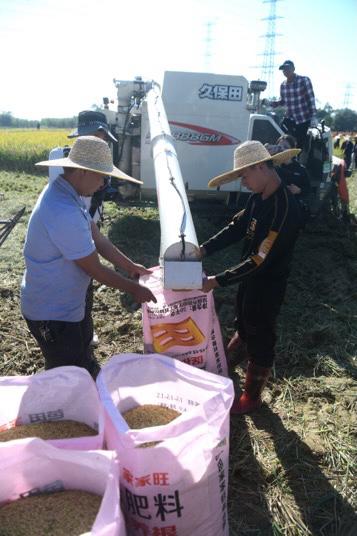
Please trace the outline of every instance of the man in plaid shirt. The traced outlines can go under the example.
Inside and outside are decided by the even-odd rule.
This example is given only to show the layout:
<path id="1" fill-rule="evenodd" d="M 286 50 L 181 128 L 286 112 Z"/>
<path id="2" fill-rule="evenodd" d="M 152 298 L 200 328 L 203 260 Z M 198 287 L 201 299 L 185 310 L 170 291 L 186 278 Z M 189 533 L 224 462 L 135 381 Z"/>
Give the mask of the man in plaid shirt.
<path id="1" fill-rule="evenodd" d="M 284 106 L 286 107 L 285 117 L 282 124 L 282 128 L 295 137 L 299 148 L 303 149 L 305 144 L 308 128 L 317 126 L 315 99 L 313 88 L 310 80 L 308 77 L 295 74 L 295 70 L 294 63 L 290 60 L 286 60 L 279 68 L 287 79 L 280 85 L 280 100 L 276 101 L 265 102 L 273 107 Z"/>

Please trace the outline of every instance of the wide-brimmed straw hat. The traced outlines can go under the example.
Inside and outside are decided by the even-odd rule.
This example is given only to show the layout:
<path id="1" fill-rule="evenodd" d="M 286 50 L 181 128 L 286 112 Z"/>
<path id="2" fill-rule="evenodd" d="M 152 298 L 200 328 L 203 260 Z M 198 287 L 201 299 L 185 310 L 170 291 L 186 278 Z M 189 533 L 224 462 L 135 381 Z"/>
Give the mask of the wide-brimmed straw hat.
<path id="1" fill-rule="evenodd" d="M 94 136 L 82 136 L 77 138 L 67 157 L 65 158 L 55 159 L 47 161 L 36 162 L 36 166 L 59 166 L 65 168 L 77 168 L 92 171 L 102 175 L 107 175 L 139 184 L 143 184 L 143 182 L 128 175 L 113 165 L 112 156 L 110 149 L 107 143 L 103 140 Z"/>
<path id="2" fill-rule="evenodd" d="M 78 115 L 77 124 L 77 128 L 70 133 L 67 137 L 72 138 L 80 136 L 93 135 L 96 131 L 101 130 L 105 132 L 109 139 L 116 142 L 118 141 L 113 135 L 110 130 L 105 114 L 102 112 L 90 110 L 83 110 Z"/>
<path id="3" fill-rule="evenodd" d="M 234 151 L 233 170 L 212 178 L 207 185 L 210 187 L 216 187 L 237 179 L 241 176 L 243 170 L 250 166 L 271 160 L 272 160 L 275 165 L 279 165 L 288 161 L 292 158 L 300 153 L 300 149 L 288 149 L 272 156 L 260 141 L 249 140 L 239 145 Z"/>

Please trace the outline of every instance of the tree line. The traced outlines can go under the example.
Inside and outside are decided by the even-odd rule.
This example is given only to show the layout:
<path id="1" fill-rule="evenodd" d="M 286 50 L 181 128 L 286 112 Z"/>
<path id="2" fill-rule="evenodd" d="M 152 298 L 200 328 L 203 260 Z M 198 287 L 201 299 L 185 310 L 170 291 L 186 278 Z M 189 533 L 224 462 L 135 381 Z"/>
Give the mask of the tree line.
<path id="1" fill-rule="evenodd" d="M 40 120 L 30 120 L 18 118 L 14 117 L 11 112 L 0 112 L 0 128 L 42 128 L 40 127 L 49 128 L 64 128 L 68 129 L 75 128 L 77 121 L 77 115 L 69 118 L 44 118 Z"/>
<path id="2" fill-rule="evenodd" d="M 317 117 L 320 122 L 323 120 L 328 127 L 333 131 L 346 132 L 357 132 L 357 112 L 348 108 L 334 110 L 328 103 L 322 108 L 317 108 Z M 280 124 L 284 116 L 285 110 L 282 106 L 275 108 L 273 113 L 269 113 L 269 115 L 275 116 L 276 123 Z"/>
<path id="3" fill-rule="evenodd" d="M 17 118 L 13 116 L 11 112 L 0 112 L 0 128 L 38 128 L 42 127 L 47 128 L 67 128 L 65 129 L 75 128 L 77 121 L 77 116 L 66 118 L 44 118 L 40 120 L 30 120 Z M 317 110 L 317 116 L 320 121 L 324 120 L 326 125 L 330 127 L 334 131 L 350 132 L 357 131 L 357 112 L 347 108 L 335 110 L 327 103 L 324 107 Z M 284 109 L 276 108 L 274 114 L 279 124 L 284 114 Z"/>

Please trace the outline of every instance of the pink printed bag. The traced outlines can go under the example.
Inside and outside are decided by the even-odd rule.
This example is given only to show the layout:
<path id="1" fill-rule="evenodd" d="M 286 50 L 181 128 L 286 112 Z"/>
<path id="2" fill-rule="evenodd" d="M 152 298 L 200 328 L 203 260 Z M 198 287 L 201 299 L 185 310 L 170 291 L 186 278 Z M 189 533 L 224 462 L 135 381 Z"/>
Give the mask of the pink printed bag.
<path id="1" fill-rule="evenodd" d="M 176 536 L 228 536 L 227 503 L 229 437 L 229 412 L 234 396 L 232 380 L 196 368 L 159 354 L 144 355 L 134 354 L 121 354 L 113 357 L 105 364 L 97 378 L 97 385 L 106 413 L 105 435 L 108 448 L 117 450 L 120 463 L 120 479 L 123 508 L 128 534 L 133 536 L 169 534 Z M 176 410 L 182 414 L 167 425 L 135 430 L 129 428 L 121 414 L 136 406 L 146 404 L 162 405 Z M 149 448 L 137 448 L 144 442 L 161 442 Z"/>
<path id="2" fill-rule="evenodd" d="M 102 406 L 99 399 L 95 383 L 90 375 L 85 369 L 73 366 L 64 366 L 45 371 L 29 376 L 16 376 L 0 377 L 0 431 L 12 428 L 18 425 L 52 421 L 71 420 L 82 422 L 98 431 L 97 435 L 67 439 L 48 440 L 52 445 L 62 448 L 92 450 L 103 448 L 104 434 L 104 415 Z"/>
<path id="3" fill-rule="evenodd" d="M 212 291 L 206 294 L 199 290 L 181 291 L 165 290 L 162 285 L 160 268 L 156 267 L 151 275 L 144 276 L 140 279 L 144 285 L 150 288 L 157 299 L 157 303 L 150 302 L 142 305 L 144 348 L 145 353 L 161 353 L 202 369 L 224 376 L 228 376 L 226 359 L 219 322 L 215 311 L 214 300 Z"/>
<path id="4" fill-rule="evenodd" d="M 120 495 L 118 479 L 118 461 L 114 452 L 104 451 L 85 451 L 59 449 L 40 439 L 23 439 L 0 444 L 0 471 L 1 475 L 0 498 L 0 506 L 10 501 L 17 500 L 25 496 L 36 495 L 41 493 L 65 490 L 81 490 L 94 493 L 103 496 L 100 509 L 90 532 L 85 535 L 102 536 L 126 536 L 126 532 L 123 518 L 120 508 Z"/>

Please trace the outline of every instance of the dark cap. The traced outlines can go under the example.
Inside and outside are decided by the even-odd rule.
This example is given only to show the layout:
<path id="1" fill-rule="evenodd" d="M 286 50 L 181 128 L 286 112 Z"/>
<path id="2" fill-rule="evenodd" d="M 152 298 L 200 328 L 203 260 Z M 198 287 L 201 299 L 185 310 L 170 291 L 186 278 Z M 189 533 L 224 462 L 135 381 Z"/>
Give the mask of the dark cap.
<path id="1" fill-rule="evenodd" d="M 285 60 L 283 64 L 281 66 L 280 64 L 279 70 L 283 70 L 289 68 L 295 69 L 294 63 L 290 60 Z"/>
<path id="2" fill-rule="evenodd" d="M 68 138 L 72 138 L 80 136 L 84 136 L 94 134 L 98 130 L 104 130 L 110 139 L 117 142 L 117 140 L 110 131 L 105 114 L 101 112 L 88 110 L 87 111 L 83 111 L 78 114 L 78 124 L 76 129 L 68 135 Z"/>

